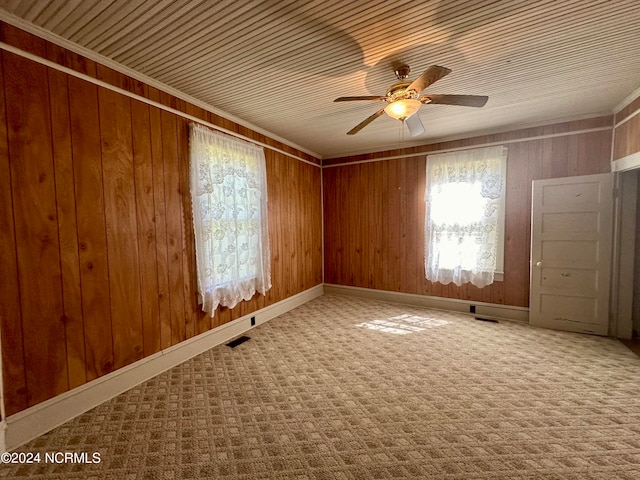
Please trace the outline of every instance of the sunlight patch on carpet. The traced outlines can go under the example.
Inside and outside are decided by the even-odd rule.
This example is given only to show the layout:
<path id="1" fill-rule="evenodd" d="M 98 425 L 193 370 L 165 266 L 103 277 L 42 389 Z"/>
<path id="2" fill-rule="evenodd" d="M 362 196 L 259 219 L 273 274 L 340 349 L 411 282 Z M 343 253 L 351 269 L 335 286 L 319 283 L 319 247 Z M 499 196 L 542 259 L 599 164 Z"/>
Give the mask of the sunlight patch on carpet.
<path id="1" fill-rule="evenodd" d="M 408 334 L 423 331 L 428 328 L 432 328 L 444 325 L 450 322 L 440 319 L 407 314 L 397 316 L 391 317 L 384 319 L 377 319 L 354 325 L 357 327 L 366 328 L 393 334 Z"/>

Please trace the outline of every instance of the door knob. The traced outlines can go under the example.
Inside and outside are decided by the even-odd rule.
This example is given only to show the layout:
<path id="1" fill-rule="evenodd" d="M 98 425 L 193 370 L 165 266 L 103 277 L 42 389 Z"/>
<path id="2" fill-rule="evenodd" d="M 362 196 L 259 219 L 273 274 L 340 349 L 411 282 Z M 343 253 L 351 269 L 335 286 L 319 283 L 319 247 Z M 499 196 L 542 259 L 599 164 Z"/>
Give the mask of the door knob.
<path id="1" fill-rule="evenodd" d="M 537 267 L 541 267 L 542 266 L 542 262 L 540 261 L 539 260 L 536 264 Z"/>

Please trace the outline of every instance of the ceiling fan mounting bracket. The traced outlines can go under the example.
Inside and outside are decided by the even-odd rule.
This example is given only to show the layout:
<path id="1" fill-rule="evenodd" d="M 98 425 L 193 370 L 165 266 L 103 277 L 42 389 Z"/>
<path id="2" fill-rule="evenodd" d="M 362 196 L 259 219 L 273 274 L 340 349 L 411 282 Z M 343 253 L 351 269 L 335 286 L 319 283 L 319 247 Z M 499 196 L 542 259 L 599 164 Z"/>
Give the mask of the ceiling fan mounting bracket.
<path id="1" fill-rule="evenodd" d="M 395 74 L 398 80 L 402 81 L 407 79 L 410 73 L 410 68 L 407 64 L 403 64 L 398 66 L 395 70 Z"/>

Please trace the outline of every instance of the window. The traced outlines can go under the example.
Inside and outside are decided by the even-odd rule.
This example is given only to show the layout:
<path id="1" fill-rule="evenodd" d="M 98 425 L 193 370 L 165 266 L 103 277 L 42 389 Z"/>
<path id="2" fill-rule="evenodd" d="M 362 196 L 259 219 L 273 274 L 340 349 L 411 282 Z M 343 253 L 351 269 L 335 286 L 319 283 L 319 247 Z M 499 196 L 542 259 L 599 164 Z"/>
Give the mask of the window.
<path id="1" fill-rule="evenodd" d="M 504 226 L 504 207 L 507 151 L 503 146 L 430 155 L 427 158 L 425 199 L 426 205 L 425 232 L 425 273 L 428 280 L 446 284 L 452 282 L 459 286 L 468 282 L 480 288 L 492 283 L 497 275 L 501 276 L 503 272 Z"/>
<path id="2" fill-rule="evenodd" d="M 262 148 L 192 123 L 190 129 L 190 175 L 197 264 L 198 289 L 202 303 L 202 309 L 212 316 L 219 304 L 232 308 L 242 300 L 248 300 L 257 292 L 264 294 L 271 287 L 270 274 L 270 260 L 267 217 L 267 193 L 265 155 Z"/>

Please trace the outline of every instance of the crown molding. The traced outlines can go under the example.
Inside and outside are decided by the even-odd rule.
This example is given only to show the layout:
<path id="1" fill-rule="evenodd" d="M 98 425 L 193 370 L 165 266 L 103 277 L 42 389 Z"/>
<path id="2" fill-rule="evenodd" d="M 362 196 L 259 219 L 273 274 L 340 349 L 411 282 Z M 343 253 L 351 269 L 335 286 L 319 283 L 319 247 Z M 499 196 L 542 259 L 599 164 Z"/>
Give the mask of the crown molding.
<path id="1" fill-rule="evenodd" d="M 56 34 L 24 20 L 12 14 L 0 9 L 0 20 L 73 52 L 83 56 L 121 73 L 174 96 L 249 129 L 267 136 L 272 139 L 299 150 L 320 160 L 322 158 L 319 154 L 296 144 L 273 133 L 239 118 L 229 113 L 219 109 L 205 102 L 199 100 L 181 91 L 121 64 L 109 58 L 68 40 Z"/>
<path id="2" fill-rule="evenodd" d="M 616 114 L 622 110 L 624 108 L 633 102 L 636 98 L 640 97 L 640 87 L 639 87 L 631 93 L 626 97 L 618 104 L 612 110 L 614 114 Z"/>

